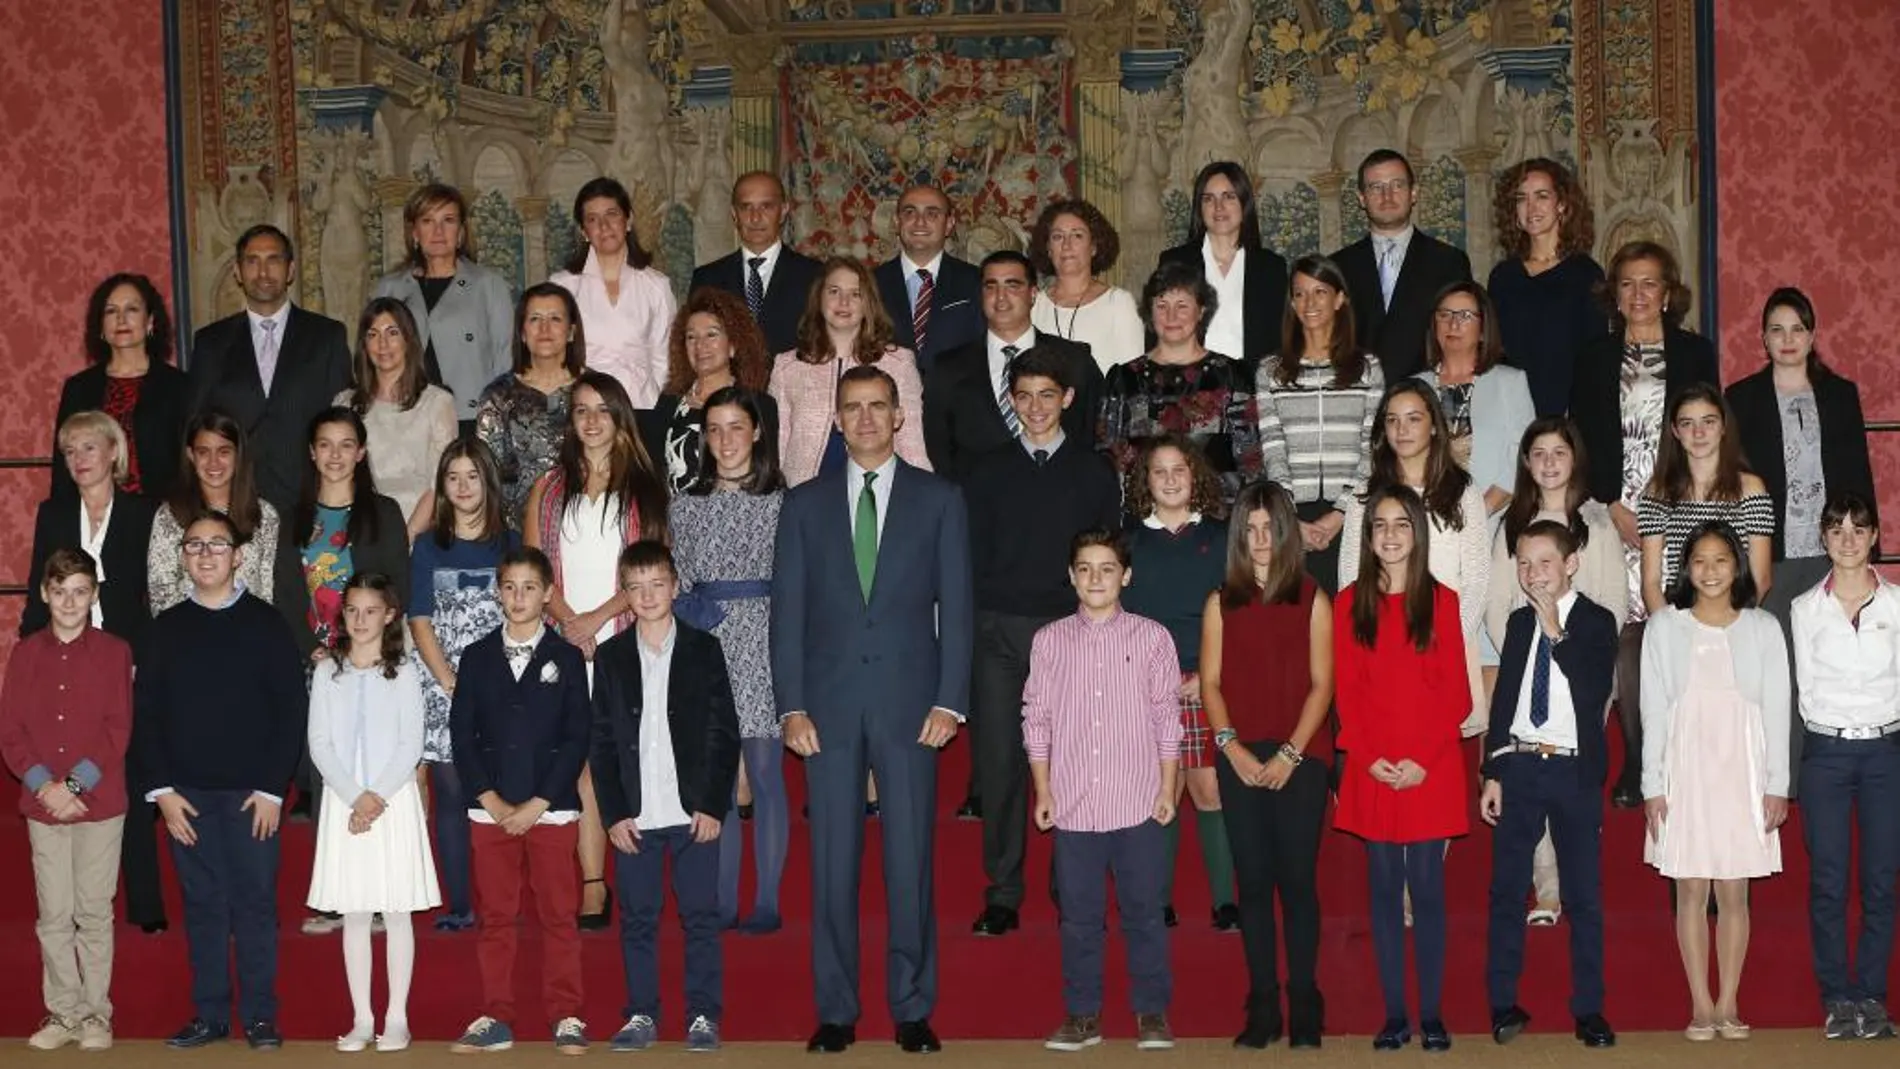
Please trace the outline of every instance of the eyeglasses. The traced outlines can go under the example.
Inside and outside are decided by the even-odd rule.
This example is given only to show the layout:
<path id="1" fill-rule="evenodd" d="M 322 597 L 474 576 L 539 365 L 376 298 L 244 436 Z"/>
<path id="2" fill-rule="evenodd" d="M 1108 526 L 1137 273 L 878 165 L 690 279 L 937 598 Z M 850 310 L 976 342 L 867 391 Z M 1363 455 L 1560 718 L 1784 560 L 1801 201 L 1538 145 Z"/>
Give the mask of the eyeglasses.
<path id="1" fill-rule="evenodd" d="M 1481 319 L 1481 313 L 1475 310 L 1465 309 L 1446 309 L 1442 308 L 1435 310 L 1435 315 L 1440 322 L 1453 323 L 1460 325 L 1468 324 Z"/>
<path id="2" fill-rule="evenodd" d="M 208 553 L 217 556 L 221 556 L 230 552 L 235 547 L 231 541 L 223 539 L 192 539 L 181 542 L 181 548 L 185 554 L 191 556 L 200 556 Z"/>
<path id="3" fill-rule="evenodd" d="M 1411 188 L 1411 181 L 1407 179 L 1395 179 L 1387 181 L 1368 183 L 1362 187 L 1362 193 L 1369 196 L 1380 196 L 1388 194 L 1403 194 Z"/>

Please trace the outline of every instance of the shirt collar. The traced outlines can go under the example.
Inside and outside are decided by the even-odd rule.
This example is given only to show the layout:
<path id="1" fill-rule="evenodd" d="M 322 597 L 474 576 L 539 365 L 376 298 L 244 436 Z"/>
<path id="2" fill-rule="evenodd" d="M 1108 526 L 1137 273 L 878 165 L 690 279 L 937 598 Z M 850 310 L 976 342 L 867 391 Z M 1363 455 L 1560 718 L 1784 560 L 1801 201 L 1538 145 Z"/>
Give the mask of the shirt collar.
<path id="1" fill-rule="evenodd" d="M 742 273 L 750 270 L 750 261 L 755 257 L 762 257 L 763 261 L 759 266 L 761 273 L 768 273 L 773 270 L 783 248 L 783 241 L 776 241 L 770 246 L 761 252 L 756 253 L 742 247 L 738 250 L 741 261 Z"/>
<path id="2" fill-rule="evenodd" d="M 878 467 L 874 469 L 863 468 L 856 460 L 847 454 L 847 472 L 852 477 L 846 481 L 855 489 L 862 486 L 865 471 L 875 471 L 879 478 L 873 486 L 888 486 L 896 467 L 897 457 L 894 453 Z"/>
<path id="3" fill-rule="evenodd" d="M 58 638 L 50 624 L 46 627 L 47 636 L 56 647 L 83 653 L 93 642 L 92 636 L 99 632 L 99 628 L 89 622 L 71 642 L 62 642 Z"/>
<path id="4" fill-rule="evenodd" d="M 1145 527 L 1156 530 L 1171 531 L 1158 518 L 1157 514 L 1152 512 L 1141 521 Z M 1187 522 L 1182 527 L 1192 526 L 1201 523 L 1203 518 L 1199 511 L 1190 512 Z"/>
<path id="5" fill-rule="evenodd" d="M 986 332 L 987 342 L 991 352 L 999 354 L 1005 346 L 1015 346 L 1019 353 L 1026 351 L 1035 346 L 1037 337 L 1035 329 L 1031 327 L 1016 339 L 1012 341 L 1006 341 L 992 330 Z"/>
<path id="6" fill-rule="evenodd" d="M 1078 605 L 1076 617 L 1086 629 L 1095 630 L 1112 628 L 1120 624 L 1128 615 L 1126 609 L 1119 606 L 1105 619 L 1099 621 L 1091 617 L 1086 610 Z"/>
<path id="7" fill-rule="evenodd" d="M 1408 223 L 1404 229 L 1395 235 L 1387 235 L 1371 234 L 1371 239 L 1374 245 L 1375 251 L 1389 242 L 1401 251 L 1407 249 L 1412 238 L 1416 231 L 1415 224 Z"/>
<path id="8" fill-rule="evenodd" d="M 637 633 L 637 623 L 635 638 L 642 656 L 648 659 L 669 657 L 674 649 L 678 632 L 677 619 L 669 619 L 668 629 L 659 649 L 655 650 L 647 644 L 644 638 Z"/>
<path id="9" fill-rule="evenodd" d="M 944 252 L 940 249 L 937 254 L 928 262 L 920 264 L 912 260 L 907 253 L 900 253 L 900 257 L 903 267 L 903 273 L 907 278 L 915 276 L 920 269 L 929 271 L 933 280 L 941 281 L 941 264 L 944 258 Z"/>
<path id="10" fill-rule="evenodd" d="M 526 645 L 531 649 L 537 649 L 547 631 L 545 623 L 538 624 L 536 631 L 532 637 L 524 642 L 519 642 L 509 636 L 504 623 L 501 633 L 505 652 L 511 647 Z"/>
<path id="11" fill-rule="evenodd" d="M 1054 438 L 1049 444 L 1037 445 L 1030 442 L 1025 435 L 1019 435 L 1018 439 L 1026 453 L 1033 458 L 1036 451 L 1040 450 L 1044 451 L 1052 458 L 1062 448 L 1066 441 L 1066 436 L 1059 424 Z"/>
<path id="12" fill-rule="evenodd" d="M 267 320 L 276 324 L 280 344 L 282 339 L 282 333 L 288 319 L 291 307 L 291 302 L 286 300 L 282 306 L 274 313 L 268 316 L 261 315 L 247 306 L 246 311 L 249 324 L 253 332 L 261 329 L 260 324 Z"/>
<path id="13" fill-rule="evenodd" d="M 219 604 L 208 604 L 201 598 L 195 586 L 191 587 L 188 592 L 188 596 L 194 603 L 213 611 L 221 611 L 230 607 L 243 597 L 247 591 L 247 587 L 242 579 L 236 579 L 234 583 L 233 590 L 230 596 Z"/>

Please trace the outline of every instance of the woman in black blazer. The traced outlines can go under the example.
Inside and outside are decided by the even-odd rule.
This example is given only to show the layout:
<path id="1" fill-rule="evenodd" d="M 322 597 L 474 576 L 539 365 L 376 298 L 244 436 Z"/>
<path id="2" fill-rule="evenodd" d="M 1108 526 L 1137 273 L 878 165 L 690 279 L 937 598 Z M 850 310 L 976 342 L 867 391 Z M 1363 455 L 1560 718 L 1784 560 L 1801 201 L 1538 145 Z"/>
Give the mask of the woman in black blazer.
<path id="1" fill-rule="evenodd" d="M 1720 387 L 1716 353 L 1707 339 L 1679 327 L 1692 299 L 1673 254 L 1656 243 L 1641 241 L 1623 245 L 1611 260 L 1603 295 L 1611 313 L 1612 331 L 1585 344 L 1577 354 L 1569 413 L 1579 430 L 1587 461 L 1590 496 L 1606 504 L 1623 545 L 1631 586 L 1631 618 L 1620 639 L 1617 705 L 1627 744 L 1641 739 L 1639 675 L 1642 645 L 1641 544 L 1636 518 L 1637 502 L 1649 482 L 1664 433 L 1669 399 L 1694 382 Z M 1626 760 L 1611 797 L 1619 807 L 1640 805 L 1640 760 Z"/>
<path id="2" fill-rule="evenodd" d="M 1195 211 L 1190 218 L 1187 241 L 1160 254 L 1159 263 L 1182 262 L 1202 271 L 1218 292 L 1221 279 L 1237 269 L 1242 271 L 1243 300 L 1234 303 L 1223 296 L 1207 329 L 1206 347 L 1234 359 L 1254 361 L 1278 348 L 1288 280 L 1286 260 L 1265 246 L 1261 235 L 1253 185 L 1244 167 L 1232 161 L 1216 161 L 1203 166 L 1196 178 L 1194 188 Z M 1151 350 L 1156 342 L 1151 330 L 1146 345 Z M 1238 346 L 1231 340 L 1238 334 Z"/>
<path id="3" fill-rule="evenodd" d="M 680 494 L 698 480 L 705 399 L 724 387 L 736 385 L 751 392 L 761 402 L 762 434 L 776 439 L 778 414 L 776 401 L 765 393 L 773 364 L 763 336 L 741 297 L 707 285 L 691 292 L 675 316 L 670 333 L 667 377 L 654 409 L 637 411 L 636 422 L 644 445 L 665 478 L 669 494 Z"/>
<path id="4" fill-rule="evenodd" d="M 171 324 L 162 298 L 146 276 L 121 273 L 107 278 L 93 291 L 87 310 L 85 344 L 90 366 L 64 381 L 55 422 L 56 430 L 75 412 L 102 411 L 118 422 L 126 438 L 123 459 L 128 471 L 120 486 L 133 493 L 159 498 L 173 490 L 189 403 L 185 374 L 170 363 L 172 352 Z M 65 465 L 59 463 L 56 442 L 51 488 L 53 498 L 69 501 L 75 497 L 75 487 Z"/>

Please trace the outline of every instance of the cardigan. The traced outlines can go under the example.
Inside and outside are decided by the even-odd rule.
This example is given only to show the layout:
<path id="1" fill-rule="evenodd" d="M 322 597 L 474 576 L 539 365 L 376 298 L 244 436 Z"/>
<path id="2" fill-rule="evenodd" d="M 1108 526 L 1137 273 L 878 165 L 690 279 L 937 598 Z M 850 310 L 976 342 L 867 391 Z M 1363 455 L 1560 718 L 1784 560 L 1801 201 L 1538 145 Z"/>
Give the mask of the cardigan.
<path id="1" fill-rule="evenodd" d="M 173 490 L 183 454 L 183 431 L 190 414 L 190 396 L 186 374 L 173 365 L 153 360 L 140 386 L 137 404 L 132 413 L 132 446 L 138 458 L 141 493 L 156 498 Z M 76 412 L 103 410 L 109 380 L 103 364 L 94 364 L 64 380 L 55 419 L 51 481 L 51 496 L 64 500 L 76 499 L 78 491 L 60 455 L 57 439 L 58 427 Z"/>
<path id="2" fill-rule="evenodd" d="M 1623 497 L 1623 436 L 1621 410 L 1621 373 L 1624 345 L 1621 331 L 1600 335 L 1580 349 L 1574 371 L 1570 415 L 1581 435 L 1589 463 L 1588 478 L 1591 496 L 1607 505 L 1618 503 Z M 1719 386 L 1719 371 L 1714 346 L 1702 336 L 1671 327 L 1665 330 L 1665 396 L 1671 398 L 1691 383 L 1702 382 Z"/>
<path id="3" fill-rule="evenodd" d="M 1496 365 L 1474 378 L 1471 384 L 1470 411 L 1472 447 L 1468 470 L 1481 493 L 1495 487 L 1508 492 L 1513 490 L 1519 465 L 1519 450 L 1523 433 L 1536 416 L 1527 376 L 1518 368 Z M 1437 369 L 1428 369 L 1414 376 L 1438 394 L 1440 383 Z"/>
<path id="4" fill-rule="evenodd" d="M 387 801 L 413 780 L 422 756 L 424 707 L 416 660 L 403 658 L 393 679 L 386 676 L 380 663 L 365 669 L 341 662 L 338 658 L 317 666 L 312 675 L 307 733 L 310 759 L 324 783 L 346 805 L 351 805 L 366 790 Z"/>
<path id="5" fill-rule="evenodd" d="M 1855 383 L 1833 373 L 1811 373 L 1809 377 L 1820 424 L 1823 478 L 1829 496 L 1842 491 L 1853 492 L 1871 504 L 1877 502 L 1859 391 Z M 1784 559 L 1787 476 L 1779 402 L 1770 368 L 1765 368 L 1730 385 L 1725 395 L 1740 430 L 1742 450 L 1750 469 L 1763 480 L 1774 505 L 1773 558 Z"/>
<path id="6" fill-rule="evenodd" d="M 770 378 L 769 393 L 778 406 L 778 435 L 781 470 L 789 488 L 818 476 L 831 433 L 836 425 L 836 389 L 844 369 L 835 357 L 820 364 L 805 363 L 794 350 L 778 354 Z M 895 451 L 904 462 L 926 471 L 932 470 L 923 435 L 924 410 L 922 381 L 912 352 L 891 345 L 874 365 L 888 373 L 896 383 L 903 422 L 896 428 Z"/>
<path id="7" fill-rule="evenodd" d="M 1788 650 L 1779 621 L 1762 609 L 1743 609 L 1727 633 L 1736 685 L 1744 699 L 1760 708 L 1765 746 L 1766 794 L 1785 798 L 1790 794 L 1791 699 Z M 1700 625 L 1690 611 L 1671 609 L 1650 616 L 1644 632 L 1640 678 L 1643 750 L 1641 789 L 1645 800 L 1668 796 L 1666 755 L 1676 706 L 1688 686 L 1695 630 Z"/>

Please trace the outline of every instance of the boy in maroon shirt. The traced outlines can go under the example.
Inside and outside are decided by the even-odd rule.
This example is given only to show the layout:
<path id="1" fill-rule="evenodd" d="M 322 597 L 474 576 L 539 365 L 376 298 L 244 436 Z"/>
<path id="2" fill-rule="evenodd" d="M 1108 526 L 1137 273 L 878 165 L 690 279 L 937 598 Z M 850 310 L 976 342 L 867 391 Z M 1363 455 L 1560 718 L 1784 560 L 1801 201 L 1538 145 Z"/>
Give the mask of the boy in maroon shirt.
<path id="1" fill-rule="evenodd" d="M 98 593 L 97 568 L 91 557 L 75 549 L 58 549 L 47 560 L 40 589 L 50 610 L 51 626 L 24 639 L 14 650 L 0 693 L 0 752 L 9 771 L 22 780 L 21 812 L 27 820 L 39 911 L 37 930 L 43 959 L 43 993 L 48 1017 L 28 1041 L 34 1049 L 51 1050 L 76 1042 L 85 1050 L 106 1050 L 112 1041 L 109 989 L 113 957 L 113 907 L 127 798 L 123 772 L 132 719 L 132 654 L 126 642 L 91 626 L 91 610 Z"/>

